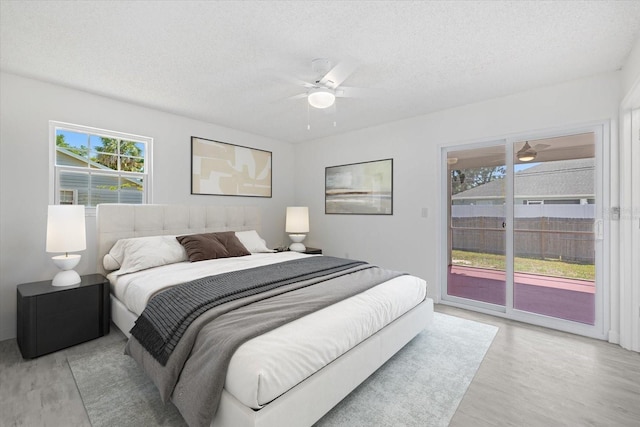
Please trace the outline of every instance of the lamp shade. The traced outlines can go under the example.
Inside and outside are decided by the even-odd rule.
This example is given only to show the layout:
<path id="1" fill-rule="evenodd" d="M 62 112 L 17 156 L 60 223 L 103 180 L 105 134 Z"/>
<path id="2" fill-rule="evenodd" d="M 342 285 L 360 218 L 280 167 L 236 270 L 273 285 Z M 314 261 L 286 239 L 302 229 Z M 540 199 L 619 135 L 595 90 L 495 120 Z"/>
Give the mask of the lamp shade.
<path id="1" fill-rule="evenodd" d="M 287 207 L 286 216 L 286 225 L 285 229 L 287 233 L 309 233 L 309 220 L 308 207 Z"/>
<path id="2" fill-rule="evenodd" d="M 46 252 L 71 252 L 85 250 L 86 246 L 85 215 L 85 209 L 83 205 L 49 205 L 48 210 Z"/>
<path id="3" fill-rule="evenodd" d="M 334 92 L 327 88 L 321 87 L 309 90 L 308 95 L 308 101 L 311 106 L 316 108 L 321 109 L 327 108 L 333 105 L 335 101 L 335 96 Z"/>

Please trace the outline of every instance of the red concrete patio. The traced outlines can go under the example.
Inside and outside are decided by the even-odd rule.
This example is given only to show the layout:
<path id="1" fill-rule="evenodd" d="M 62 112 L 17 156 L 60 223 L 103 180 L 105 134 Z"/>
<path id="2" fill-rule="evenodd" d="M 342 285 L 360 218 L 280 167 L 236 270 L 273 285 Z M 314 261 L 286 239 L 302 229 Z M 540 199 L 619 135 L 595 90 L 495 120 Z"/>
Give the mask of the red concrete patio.
<path id="1" fill-rule="evenodd" d="M 554 277 L 524 273 L 514 273 L 514 308 L 525 311 L 592 325 L 595 321 L 595 283 L 591 281 Z M 453 265 L 448 270 L 448 294 L 454 296 L 486 302 L 504 306 L 506 302 L 505 271 Z"/>

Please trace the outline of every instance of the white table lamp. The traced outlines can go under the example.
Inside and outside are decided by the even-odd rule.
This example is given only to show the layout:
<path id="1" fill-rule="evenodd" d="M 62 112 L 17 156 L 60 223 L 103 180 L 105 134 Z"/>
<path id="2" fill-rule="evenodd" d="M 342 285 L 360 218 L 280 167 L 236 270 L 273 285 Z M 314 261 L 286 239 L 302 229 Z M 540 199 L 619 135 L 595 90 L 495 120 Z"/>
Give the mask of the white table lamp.
<path id="1" fill-rule="evenodd" d="M 86 250 L 85 209 L 83 205 L 49 205 L 48 210 L 46 251 L 52 253 L 64 252 L 66 255 L 53 256 L 52 259 L 54 263 L 61 271 L 57 273 L 52 282 L 52 286 L 67 286 L 79 283 L 81 282 L 80 275 L 72 269 L 77 266 L 81 258 L 81 254 L 69 254 L 69 252 Z"/>
<path id="2" fill-rule="evenodd" d="M 288 248 L 293 251 L 303 252 L 307 249 L 302 243 L 309 231 L 309 220 L 308 207 L 287 207 L 286 216 L 286 225 L 285 229 L 293 243 Z"/>

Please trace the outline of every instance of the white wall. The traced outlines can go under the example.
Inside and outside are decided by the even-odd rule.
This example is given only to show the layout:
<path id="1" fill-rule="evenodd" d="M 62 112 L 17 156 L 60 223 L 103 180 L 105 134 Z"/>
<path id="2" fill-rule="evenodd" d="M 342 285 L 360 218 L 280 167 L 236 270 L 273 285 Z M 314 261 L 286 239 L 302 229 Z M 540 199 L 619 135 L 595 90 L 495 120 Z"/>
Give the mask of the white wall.
<path id="1" fill-rule="evenodd" d="M 261 206 L 263 226 L 262 233 L 271 246 L 281 245 L 284 238 L 284 214 L 286 206 L 292 204 L 294 191 L 293 184 L 293 147 L 289 144 L 203 122 L 190 119 L 39 81 L 2 73 L 0 77 L 0 340 L 16 337 L 16 285 L 27 282 L 51 279 L 57 271 L 44 249 L 46 229 L 47 206 L 49 202 L 49 154 L 48 121 L 53 120 L 153 137 L 153 203 L 214 204 L 234 205 L 247 204 Z M 190 195 L 190 136 L 197 136 L 273 151 L 273 195 L 272 199 L 262 198 L 207 196 Z M 95 219 L 87 217 L 87 249 L 77 270 L 82 274 L 96 272 L 95 233 Z"/>
<path id="2" fill-rule="evenodd" d="M 309 246 L 323 247 L 326 254 L 367 260 L 390 268 L 406 271 L 424 278 L 428 283 L 430 296 L 435 297 L 437 286 L 437 272 L 439 188 L 439 145 L 490 139 L 516 133 L 583 124 L 594 121 L 617 119 L 620 98 L 620 76 L 617 72 L 530 91 L 366 129 L 295 146 L 296 168 L 295 203 L 310 206 L 310 231 L 307 242 Z M 394 158 L 394 216 L 324 215 L 324 167 L 385 158 Z M 427 209 L 428 217 L 422 217 L 423 208 Z"/>
<path id="3" fill-rule="evenodd" d="M 622 95 L 626 98 L 634 97 L 634 101 L 637 105 L 640 98 L 638 95 L 639 90 L 635 90 L 637 85 L 639 84 L 640 72 L 640 39 L 638 39 L 630 52 L 622 69 Z"/>
<path id="4" fill-rule="evenodd" d="M 623 98 L 621 105 L 619 158 L 618 166 L 620 171 L 618 184 L 619 192 L 619 204 L 621 211 L 621 219 L 616 225 L 619 230 L 619 246 L 613 248 L 615 258 L 619 260 L 619 274 L 615 274 L 619 281 L 619 285 L 612 293 L 612 301 L 619 301 L 619 310 L 612 310 L 612 322 L 616 327 L 611 340 L 630 350 L 640 351 L 640 274 L 637 262 L 640 257 L 640 221 L 640 153 L 640 147 L 637 143 L 639 126 L 637 109 L 640 109 L 640 38 L 632 50 L 622 70 Z"/>

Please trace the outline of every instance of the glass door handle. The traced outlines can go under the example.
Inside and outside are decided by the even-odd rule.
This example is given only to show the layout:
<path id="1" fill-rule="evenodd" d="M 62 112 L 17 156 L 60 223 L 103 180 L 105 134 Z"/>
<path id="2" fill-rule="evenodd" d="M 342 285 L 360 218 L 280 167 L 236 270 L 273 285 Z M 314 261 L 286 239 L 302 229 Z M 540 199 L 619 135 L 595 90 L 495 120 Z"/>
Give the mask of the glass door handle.
<path id="1" fill-rule="evenodd" d="M 604 224 L 602 219 L 596 219 L 594 222 L 593 226 L 594 238 L 597 240 L 603 240 L 604 236 L 603 237 L 604 231 Z"/>

